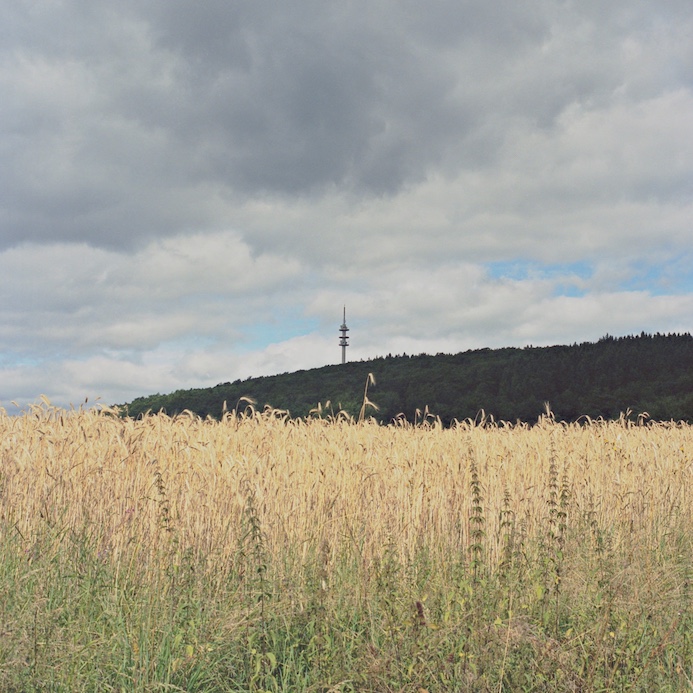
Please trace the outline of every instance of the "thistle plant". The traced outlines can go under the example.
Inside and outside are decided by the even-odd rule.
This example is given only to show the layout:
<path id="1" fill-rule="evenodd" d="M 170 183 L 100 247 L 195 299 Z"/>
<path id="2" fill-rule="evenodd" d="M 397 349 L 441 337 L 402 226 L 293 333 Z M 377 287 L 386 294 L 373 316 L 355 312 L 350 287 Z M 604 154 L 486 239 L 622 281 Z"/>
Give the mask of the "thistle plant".
<path id="1" fill-rule="evenodd" d="M 158 510 L 159 524 L 162 529 L 170 535 L 173 531 L 170 503 L 167 494 L 163 475 L 159 469 L 156 469 L 154 476 L 154 485 L 158 494 Z"/>
<path id="2" fill-rule="evenodd" d="M 485 520 L 483 506 L 482 487 L 479 477 L 478 468 L 472 456 L 470 459 L 470 473 L 471 479 L 470 483 L 471 497 L 471 511 L 469 519 L 470 531 L 469 530 L 470 542 L 469 551 L 471 555 L 472 578 L 474 583 L 478 582 L 483 565 L 484 556 L 485 524 Z"/>
<path id="3" fill-rule="evenodd" d="M 502 579 L 505 579 L 513 566 L 515 554 L 515 514 L 511 507 L 511 495 L 507 486 L 504 492 L 502 507 L 500 511 L 499 522 L 499 528 L 502 536 L 501 541 L 502 544 L 499 567 L 499 573 Z"/>
<path id="4" fill-rule="evenodd" d="M 250 569 L 249 591 L 252 601 L 258 605 L 261 628 L 263 633 L 265 629 L 265 612 L 266 602 L 271 598 L 271 589 L 267 578 L 268 566 L 268 558 L 265 547 L 265 538 L 257 507 L 256 494 L 250 484 L 246 482 L 246 503 L 243 515 L 243 531 L 241 543 L 241 551 Z"/>
<path id="5" fill-rule="evenodd" d="M 546 609 L 549 599 L 553 598 L 554 633 L 558 635 L 561 614 L 560 601 L 564 569 L 566 536 L 568 513 L 571 495 L 569 472 L 566 462 L 559 482 L 559 474 L 555 448 L 555 440 L 552 435 L 550 442 L 550 461 L 548 473 L 547 492 L 547 524 L 546 539 L 543 546 L 544 560 L 544 583 L 543 600 L 544 614 L 547 615 Z"/>

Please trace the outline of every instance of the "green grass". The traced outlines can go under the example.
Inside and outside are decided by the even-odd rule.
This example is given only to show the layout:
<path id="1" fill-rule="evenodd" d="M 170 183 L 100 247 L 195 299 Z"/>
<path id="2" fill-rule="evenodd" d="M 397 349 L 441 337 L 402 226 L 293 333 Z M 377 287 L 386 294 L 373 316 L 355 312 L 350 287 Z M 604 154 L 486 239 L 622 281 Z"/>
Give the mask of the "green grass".
<path id="1" fill-rule="evenodd" d="M 545 524 L 538 536 L 524 536 L 521 518 L 505 517 L 504 561 L 492 569 L 484 559 L 484 508 L 480 485 L 470 489 L 475 494 L 473 545 L 455 552 L 421 544 L 401 555 L 396 541 L 384 544 L 379 555 L 364 561 L 353 537 L 345 537 L 340 545 L 290 546 L 274 560 L 265 549 L 263 531 L 250 492 L 234 558 L 224 565 L 178 542 L 174 524 L 157 546 L 130 546 L 117 562 L 97 548 L 104 545 L 96 527 L 63 528 L 57 520 L 32 537 L 21 537 L 13 526 L 0 525 L 0 691 L 17 691 L 478 691 L 692 691 L 693 619 L 690 582 L 693 571 L 693 538 L 684 526 L 662 536 L 655 550 L 623 540 L 616 546 L 607 527 L 597 527 L 588 513 L 561 525 L 560 511 L 569 501 L 554 478 L 555 496 L 550 496 Z M 162 504 L 162 523 L 171 521 Z"/>

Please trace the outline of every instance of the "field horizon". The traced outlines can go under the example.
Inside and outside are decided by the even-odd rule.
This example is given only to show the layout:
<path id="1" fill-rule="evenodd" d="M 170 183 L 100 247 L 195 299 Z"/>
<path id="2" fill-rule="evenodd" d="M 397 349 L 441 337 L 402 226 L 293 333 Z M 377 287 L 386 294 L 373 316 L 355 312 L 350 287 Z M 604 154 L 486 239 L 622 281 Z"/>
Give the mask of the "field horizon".
<path id="1" fill-rule="evenodd" d="M 556 420 L 570 422 L 586 418 L 618 419 L 627 412 L 660 421 L 681 420 L 693 423 L 693 337 L 689 334 L 642 334 L 615 338 L 607 334 L 599 341 L 541 347 L 477 349 L 451 354 L 390 355 L 308 370 L 220 383 L 213 387 L 202 387 L 140 397 L 121 407 L 130 416 L 162 411 L 171 415 L 187 411 L 219 420 L 227 409 L 235 409 L 249 398 L 260 408 L 284 409 L 294 418 L 307 418 L 318 406 L 358 418 L 363 399 L 363 384 L 371 374 L 375 380 L 370 397 L 379 407 L 368 412 L 382 424 L 404 419 L 410 423 L 420 422 L 424 412 L 440 418 L 445 426 L 484 415 L 497 421 L 532 423 L 544 415 L 548 403 Z"/>

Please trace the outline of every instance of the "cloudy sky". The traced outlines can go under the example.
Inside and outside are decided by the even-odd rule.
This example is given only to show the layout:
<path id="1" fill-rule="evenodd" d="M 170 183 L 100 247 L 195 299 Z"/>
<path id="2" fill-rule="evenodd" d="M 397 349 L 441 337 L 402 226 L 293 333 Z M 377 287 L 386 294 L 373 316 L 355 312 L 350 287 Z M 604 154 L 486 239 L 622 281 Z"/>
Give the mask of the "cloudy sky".
<path id="1" fill-rule="evenodd" d="M 453 352 L 482 347 L 566 344 L 626 333 L 693 331 L 693 4 L 686 0 L 295 0 L 0 0 L 0 405 L 9 410 L 45 395 L 57 404 L 128 401 L 138 396 L 339 362 L 338 330 L 346 304 L 353 360 L 388 354 Z"/>

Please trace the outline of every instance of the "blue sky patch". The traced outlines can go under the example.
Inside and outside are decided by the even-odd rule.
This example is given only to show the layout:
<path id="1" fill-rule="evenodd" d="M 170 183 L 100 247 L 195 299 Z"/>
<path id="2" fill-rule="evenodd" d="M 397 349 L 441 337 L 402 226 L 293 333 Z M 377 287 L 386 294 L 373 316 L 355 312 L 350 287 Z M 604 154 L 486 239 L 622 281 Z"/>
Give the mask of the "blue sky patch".
<path id="1" fill-rule="evenodd" d="M 575 282 L 575 279 L 586 280 L 592 276 L 593 272 L 592 264 L 585 262 L 545 264 L 533 261 L 514 260 L 485 263 L 485 267 L 489 276 L 494 279 L 510 279 L 515 281 L 534 280 L 556 280 L 564 277 L 567 281 L 558 281 L 554 289 L 554 296 L 580 297 L 585 295 L 585 290 Z"/>
<path id="2" fill-rule="evenodd" d="M 560 276 L 571 275 L 587 280 L 593 273 L 592 265 L 587 262 L 545 264 L 533 261 L 521 260 L 511 260 L 485 263 L 485 267 L 490 277 L 499 279 L 504 278 L 515 280 L 540 279 L 553 279 Z"/>
<path id="3" fill-rule="evenodd" d="M 262 349 L 270 344 L 283 342 L 292 338 L 316 331 L 319 327 L 319 320 L 315 318 L 308 318 L 293 310 L 291 313 L 276 313 L 271 320 L 253 325 L 246 332 L 247 337 L 242 344 L 243 350 L 249 350 Z"/>
<path id="4" fill-rule="evenodd" d="M 623 283 L 622 288 L 629 291 L 645 291 L 652 295 L 668 295 L 693 292 L 693 272 L 691 268 L 691 257 L 681 256 L 672 262 L 654 265 L 644 261 L 633 263 L 633 275 Z"/>

